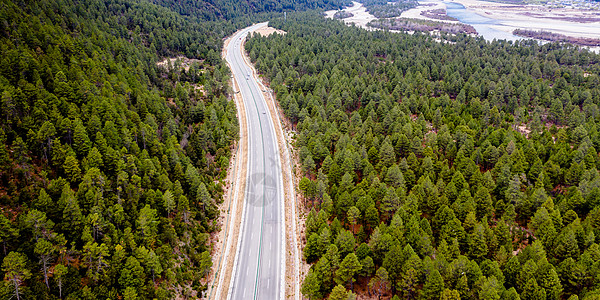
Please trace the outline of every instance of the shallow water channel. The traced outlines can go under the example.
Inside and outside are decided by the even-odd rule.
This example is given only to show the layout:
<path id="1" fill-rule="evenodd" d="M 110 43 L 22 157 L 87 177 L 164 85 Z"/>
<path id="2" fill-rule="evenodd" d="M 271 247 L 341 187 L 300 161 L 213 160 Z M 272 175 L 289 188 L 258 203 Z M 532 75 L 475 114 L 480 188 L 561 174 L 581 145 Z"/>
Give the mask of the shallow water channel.
<path id="1" fill-rule="evenodd" d="M 523 39 L 524 38 L 494 28 L 492 25 L 500 25 L 499 21 L 491 18 L 487 18 L 465 8 L 462 4 L 451 2 L 444 2 L 447 8 L 447 15 L 456 18 L 461 22 L 473 26 L 482 37 L 487 40 L 502 39 L 514 41 Z"/>

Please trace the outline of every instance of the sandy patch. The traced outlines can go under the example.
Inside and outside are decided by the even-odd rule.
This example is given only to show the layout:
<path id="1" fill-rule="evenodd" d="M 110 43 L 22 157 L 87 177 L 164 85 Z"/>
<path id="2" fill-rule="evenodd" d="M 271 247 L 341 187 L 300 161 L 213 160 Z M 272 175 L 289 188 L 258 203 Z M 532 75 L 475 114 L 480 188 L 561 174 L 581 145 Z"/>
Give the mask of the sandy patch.
<path id="1" fill-rule="evenodd" d="M 354 16 L 342 19 L 343 22 L 348 25 L 354 23 L 355 25 L 368 30 L 376 30 L 367 25 L 370 21 L 378 19 L 376 17 L 369 13 L 363 5 L 359 2 L 353 1 L 353 6 L 347 7 L 342 10 L 352 14 Z M 326 18 L 332 18 L 337 11 L 338 10 L 331 10 L 325 12 Z"/>
<path id="2" fill-rule="evenodd" d="M 186 72 L 190 70 L 191 65 L 195 63 L 201 64 L 204 60 L 192 59 L 182 56 L 176 56 L 178 57 L 166 58 L 162 61 L 156 62 L 157 66 L 162 67 L 168 69 L 179 66 L 179 67 L 183 68 Z"/>
<path id="3" fill-rule="evenodd" d="M 363 4 L 354 1 L 353 6 L 345 8 L 342 11 L 353 13 L 352 17 L 341 19 L 345 24 L 349 26 L 353 24 L 357 26 L 370 31 L 379 30 L 384 30 L 382 29 L 369 26 L 368 23 L 379 19 L 367 12 Z M 403 12 L 401 16 L 396 18 L 398 19 L 405 18 L 405 16 L 415 16 L 413 18 L 438 22 L 453 23 L 459 23 L 456 21 L 442 20 L 429 18 L 421 15 L 422 11 L 437 9 L 447 9 L 441 0 L 432 0 L 428 1 L 418 2 L 421 4 L 417 7 Z M 337 11 L 335 10 L 325 11 L 325 17 L 333 19 L 334 15 Z M 414 31 L 409 31 L 389 30 L 389 32 L 414 34 Z M 433 36 L 439 36 L 439 31 L 432 31 L 429 33 Z"/>
<path id="4" fill-rule="evenodd" d="M 443 1 L 435 0 L 430 1 L 419 1 L 419 6 L 416 7 L 403 12 L 400 16 L 402 18 L 407 18 L 420 19 L 434 21 L 441 21 L 451 23 L 459 23 L 458 21 L 444 20 L 435 19 L 431 18 L 421 15 L 422 12 L 432 10 L 441 9 L 445 10 L 446 6 Z"/>
<path id="5" fill-rule="evenodd" d="M 268 36 L 274 33 L 278 33 L 278 34 L 282 35 L 286 34 L 286 32 L 282 30 L 276 29 L 272 27 L 270 27 L 266 26 L 268 27 L 263 27 L 259 29 L 258 28 L 255 32 L 263 36 Z"/>

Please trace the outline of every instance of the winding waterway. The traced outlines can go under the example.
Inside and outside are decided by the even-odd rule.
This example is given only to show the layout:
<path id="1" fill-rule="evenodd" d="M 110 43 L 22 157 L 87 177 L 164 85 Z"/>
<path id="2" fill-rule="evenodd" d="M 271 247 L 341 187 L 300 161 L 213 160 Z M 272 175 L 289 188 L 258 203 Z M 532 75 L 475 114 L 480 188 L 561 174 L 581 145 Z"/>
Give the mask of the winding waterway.
<path id="1" fill-rule="evenodd" d="M 502 39 L 514 41 L 523 39 L 524 38 L 494 28 L 493 25 L 498 25 L 500 24 L 498 20 L 493 19 L 482 16 L 472 11 L 466 9 L 462 4 L 451 2 L 444 2 L 447 8 L 447 15 L 456 18 L 461 22 L 473 26 L 482 37 L 487 40 Z"/>

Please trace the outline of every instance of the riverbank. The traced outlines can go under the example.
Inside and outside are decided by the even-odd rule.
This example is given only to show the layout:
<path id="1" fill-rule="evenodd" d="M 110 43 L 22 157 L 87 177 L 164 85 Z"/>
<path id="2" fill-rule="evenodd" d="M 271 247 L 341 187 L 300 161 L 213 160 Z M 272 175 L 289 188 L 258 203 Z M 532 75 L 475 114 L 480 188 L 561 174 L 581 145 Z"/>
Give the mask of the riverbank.
<path id="1" fill-rule="evenodd" d="M 353 6 L 348 7 L 343 9 L 342 11 L 352 14 L 352 16 L 347 18 L 341 19 L 345 24 L 349 25 L 353 23 L 357 26 L 369 30 L 375 30 L 375 29 L 367 25 L 369 22 L 378 19 L 367 11 L 363 4 L 359 3 L 360 2 L 353 1 Z M 328 18 L 334 18 L 335 13 L 339 11 L 336 10 L 325 11 L 325 16 Z"/>
<path id="2" fill-rule="evenodd" d="M 419 19 L 431 21 L 442 21 L 448 23 L 459 23 L 458 21 L 450 20 L 442 20 L 434 18 L 429 17 L 424 13 L 428 11 L 442 10 L 446 11 L 446 6 L 443 1 L 435 0 L 428 0 L 424 1 L 419 1 L 419 6 L 408 10 L 402 13 L 400 17 L 403 18 Z"/>
<path id="3" fill-rule="evenodd" d="M 587 10 L 568 8 L 552 8 L 541 5 L 520 5 L 474 0 L 427 0 L 419 1 L 419 5 L 402 13 L 399 19 L 414 19 L 448 23 L 453 24 L 461 23 L 473 26 L 482 37 L 487 40 L 501 39 L 514 41 L 529 38 L 514 35 L 513 31 L 517 29 L 535 31 L 544 31 L 564 35 L 575 41 L 579 38 L 584 39 L 600 39 L 600 10 Z M 362 4 L 354 1 L 352 6 L 341 10 L 352 14 L 352 16 L 341 20 L 348 25 L 352 24 L 368 30 L 378 30 L 368 25 L 370 22 L 378 19 L 367 11 Z M 431 17 L 430 11 L 445 11 L 447 16 L 458 19 L 458 21 L 436 19 Z M 333 10 L 325 13 L 327 18 L 332 18 L 337 11 Z M 600 51 L 600 47 L 585 47 L 597 53 Z"/>
<path id="4" fill-rule="evenodd" d="M 459 3 L 464 6 L 466 9 L 484 17 L 495 20 L 499 23 L 491 26 L 494 28 L 511 34 L 515 29 L 542 30 L 574 37 L 593 38 L 600 38 L 600 11 L 575 9 L 571 8 L 552 8 L 541 5 L 517 5 L 483 1 L 477 0 L 453 0 L 449 2 Z"/>

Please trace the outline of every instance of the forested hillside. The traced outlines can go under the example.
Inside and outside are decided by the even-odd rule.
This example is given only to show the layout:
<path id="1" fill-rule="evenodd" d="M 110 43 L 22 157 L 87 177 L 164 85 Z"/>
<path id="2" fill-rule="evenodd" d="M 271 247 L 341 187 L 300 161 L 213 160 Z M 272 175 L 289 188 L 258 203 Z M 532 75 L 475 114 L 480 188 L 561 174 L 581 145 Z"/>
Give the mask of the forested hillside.
<path id="1" fill-rule="evenodd" d="M 349 299 L 351 290 L 369 295 L 409 299 L 593 299 L 600 297 L 600 160 L 597 152 L 600 147 L 600 55 L 555 44 L 490 42 L 461 35 L 442 35 L 443 43 L 425 34 L 399 34 L 380 31 L 370 32 L 311 14 L 288 15 L 287 23 L 277 19 L 270 24 L 286 31 L 287 35 L 255 36 L 245 46 L 251 57 L 276 93 L 280 105 L 296 128 L 296 144 L 304 176 L 299 184 L 309 213 L 306 222 L 304 259 L 312 265 L 302 285 L 302 293 L 310 299 Z"/>
<path id="2" fill-rule="evenodd" d="M 339 9 L 350 4 L 351 0 L 262 0 L 246 1 L 242 2 L 234 0 L 202 1 L 189 0 L 149 0 L 159 5 L 171 8 L 182 15 L 207 20 L 249 18 L 254 14 L 267 13 L 273 13 L 287 11 L 300 11 L 310 9 L 322 9 L 326 10 Z"/>
<path id="3" fill-rule="evenodd" d="M 223 37 L 259 18 L 257 14 L 271 10 L 267 0 L 250 3 L 226 2 L 227 10 L 212 9 L 210 2 L 188 2 L 121 0 L 44 0 L 40 1 L 4 1 L 0 7 L 0 226 L 0 299 L 164 299 L 199 296 L 206 286 L 204 278 L 211 269 L 209 234 L 218 229 L 215 222 L 223 191 L 220 181 L 226 175 L 232 144 L 238 134 L 235 105 L 228 98 L 230 72 L 220 58 Z M 294 1 L 279 8 L 340 7 L 338 2 Z M 156 66 L 164 57 L 185 56 L 190 59 Z"/>

